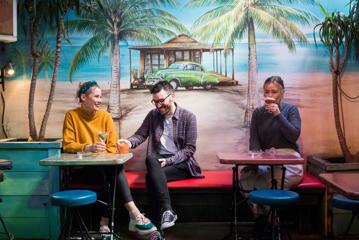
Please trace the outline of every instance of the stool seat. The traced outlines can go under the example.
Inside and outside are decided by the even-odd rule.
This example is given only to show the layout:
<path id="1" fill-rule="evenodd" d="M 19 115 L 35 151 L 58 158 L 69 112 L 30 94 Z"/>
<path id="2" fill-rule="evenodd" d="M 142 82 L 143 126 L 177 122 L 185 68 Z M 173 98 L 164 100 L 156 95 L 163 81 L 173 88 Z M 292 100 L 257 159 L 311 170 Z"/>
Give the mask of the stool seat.
<path id="1" fill-rule="evenodd" d="M 97 196 L 96 192 L 88 190 L 65 190 L 67 191 L 62 191 L 54 193 L 51 196 L 51 201 L 53 205 L 69 207 L 88 205 L 96 202 L 97 198 Z"/>
<path id="2" fill-rule="evenodd" d="M 8 170 L 12 169 L 12 161 L 5 159 L 0 159 L 0 170 Z"/>
<path id="3" fill-rule="evenodd" d="M 359 200 L 356 200 L 350 199 L 340 194 L 335 194 L 333 197 L 332 202 L 334 207 L 351 211 L 359 212 Z"/>
<path id="4" fill-rule="evenodd" d="M 256 190 L 249 193 L 249 197 L 252 202 L 262 205 L 279 206 L 281 206 L 293 203 L 299 200 L 299 197 L 298 193 L 292 191 L 284 190 L 265 189 L 263 190 Z"/>

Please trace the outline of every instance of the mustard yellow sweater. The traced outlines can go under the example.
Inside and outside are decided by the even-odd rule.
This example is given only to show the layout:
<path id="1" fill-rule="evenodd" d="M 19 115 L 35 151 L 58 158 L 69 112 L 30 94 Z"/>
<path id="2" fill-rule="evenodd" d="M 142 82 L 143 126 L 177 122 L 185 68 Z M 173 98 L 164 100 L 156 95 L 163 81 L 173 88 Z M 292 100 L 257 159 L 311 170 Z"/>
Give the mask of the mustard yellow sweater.
<path id="1" fill-rule="evenodd" d="M 98 110 L 92 115 L 87 114 L 81 107 L 67 111 L 65 116 L 63 128 L 63 151 L 65 152 L 74 153 L 83 151 L 86 144 L 92 144 L 100 141 L 98 136 L 98 132 L 108 132 L 109 134 L 108 138 L 106 142 L 106 148 L 107 152 L 113 153 L 117 152 L 116 145 L 117 136 L 111 116 L 109 113 L 103 110 Z"/>

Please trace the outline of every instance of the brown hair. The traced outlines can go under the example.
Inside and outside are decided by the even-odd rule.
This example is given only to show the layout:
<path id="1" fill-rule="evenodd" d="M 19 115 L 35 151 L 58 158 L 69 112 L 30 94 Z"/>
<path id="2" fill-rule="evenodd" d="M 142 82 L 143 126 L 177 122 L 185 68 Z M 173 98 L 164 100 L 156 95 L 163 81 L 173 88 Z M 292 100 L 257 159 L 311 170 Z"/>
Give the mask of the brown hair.
<path id="1" fill-rule="evenodd" d="M 275 83 L 281 86 L 281 87 L 284 91 L 285 86 L 284 88 L 284 82 L 280 76 L 272 76 L 268 78 L 264 81 L 263 88 L 268 84 L 271 83 Z"/>
<path id="2" fill-rule="evenodd" d="M 90 88 L 95 87 L 100 88 L 96 81 L 89 81 L 82 83 L 80 81 L 79 85 L 79 88 L 77 92 L 77 96 L 80 102 L 82 102 L 81 97 L 82 94 L 84 94 L 88 93 L 89 89 L 92 89 Z"/>

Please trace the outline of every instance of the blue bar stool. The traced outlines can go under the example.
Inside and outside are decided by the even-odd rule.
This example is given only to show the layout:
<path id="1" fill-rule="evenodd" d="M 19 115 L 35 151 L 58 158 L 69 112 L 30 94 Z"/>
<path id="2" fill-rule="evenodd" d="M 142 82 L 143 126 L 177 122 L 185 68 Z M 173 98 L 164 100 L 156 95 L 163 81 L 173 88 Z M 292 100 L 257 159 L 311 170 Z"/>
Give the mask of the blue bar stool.
<path id="1" fill-rule="evenodd" d="M 12 161 L 4 159 L 0 159 L 0 181 L 1 183 L 4 179 L 4 175 L 2 171 L 3 170 L 8 170 L 12 169 Z M 4 232 L 0 232 L 0 234 L 4 234 L 6 235 L 8 240 L 12 240 L 13 239 L 13 235 L 9 233 L 9 232 L 1 215 L 0 216 L 0 221 Z M 0 202 L 2 202 L 2 200 L 0 197 Z"/>
<path id="2" fill-rule="evenodd" d="M 348 210 L 352 212 L 352 216 L 350 221 L 345 232 L 344 238 L 345 237 L 346 237 L 349 232 L 355 217 L 356 215 L 359 219 L 359 200 L 353 200 L 346 197 L 340 194 L 335 194 L 333 197 L 332 201 L 333 207 L 340 209 Z"/>
<path id="3" fill-rule="evenodd" d="M 65 190 L 67 191 L 62 191 L 51 194 L 51 200 L 52 204 L 61 207 L 65 207 L 65 218 L 60 234 L 59 239 L 69 239 L 72 237 L 72 230 L 73 220 L 76 220 L 79 228 L 79 232 L 81 236 L 81 239 L 91 239 L 89 232 L 81 216 L 77 207 L 92 204 L 97 201 L 97 196 L 96 192 L 88 190 Z M 68 236 L 65 238 L 65 234 Z"/>
<path id="4" fill-rule="evenodd" d="M 256 190 L 249 193 L 249 199 L 254 203 L 261 205 L 265 205 L 270 206 L 270 210 L 267 216 L 271 215 L 272 229 L 272 238 L 273 240 L 277 239 L 281 239 L 281 234 L 280 219 L 278 213 L 278 209 L 287 205 L 292 204 L 298 201 L 299 197 L 298 193 L 291 191 L 285 190 L 267 189 L 262 190 Z"/>

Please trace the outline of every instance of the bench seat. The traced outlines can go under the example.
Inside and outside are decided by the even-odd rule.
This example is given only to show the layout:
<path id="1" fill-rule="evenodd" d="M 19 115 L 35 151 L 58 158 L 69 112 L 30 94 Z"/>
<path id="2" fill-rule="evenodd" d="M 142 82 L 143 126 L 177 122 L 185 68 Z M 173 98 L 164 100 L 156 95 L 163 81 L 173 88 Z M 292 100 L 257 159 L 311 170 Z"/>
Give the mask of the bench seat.
<path id="1" fill-rule="evenodd" d="M 227 170 L 221 171 L 203 171 L 204 178 L 193 178 L 171 182 L 167 183 L 169 188 L 232 188 L 232 171 Z M 146 188 L 145 179 L 145 171 L 137 171 L 135 172 L 126 172 L 126 174 L 130 188 L 135 189 L 142 189 Z M 300 189 L 317 188 L 324 189 L 325 185 L 317 178 L 313 176 L 308 173 L 305 173 L 301 182 L 295 189 Z"/>
<path id="2" fill-rule="evenodd" d="M 205 177 L 199 178 L 193 178 L 171 182 L 167 183 L 169 188 L 232 188 L 232 171 L 203 171 L 203 176 Z M 146 172 L 142 171 L 137 171 L 135 172 L 126 172 L 126 174 L 130 188 L 135 189 L 142 189 L 146 188 L 145 180 L 145 176 Z"/>
<path id="3" fill-rule="evenodd" d="M 325 184 L 322 183 L 318 178 L 313 176 L 306 172 L 305 173 L 302 180 L 294 189 L 313 189 L 311 188 L 320 189 L 324 189 L 326 188 Z"/>

